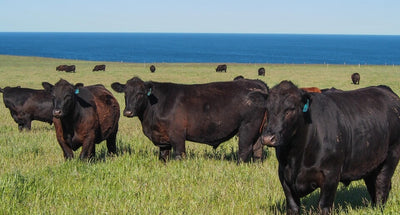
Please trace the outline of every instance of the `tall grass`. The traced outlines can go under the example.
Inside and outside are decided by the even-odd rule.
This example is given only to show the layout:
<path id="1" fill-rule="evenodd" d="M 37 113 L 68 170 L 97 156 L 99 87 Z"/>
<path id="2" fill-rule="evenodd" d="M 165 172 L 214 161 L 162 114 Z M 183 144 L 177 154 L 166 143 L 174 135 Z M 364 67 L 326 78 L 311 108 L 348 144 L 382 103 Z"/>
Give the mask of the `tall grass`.
<path id="1" fill-rule="evenodd" d="M 181 161 L 170 160 L 166 165 L 158 161 L 158 149 L 142 133 L 140 123 L 137 118 L 129 119 L 121 116 L 117 140 L 118 156 L 108 156 L 105 142 L 96 146 L 96 158 L 88 163 L 76 159 L 65 161 L 56 139 L 53 126 L 34 120 L 31 132 L 20 132 L 0 98 L 0 214 L 280 214 L 286 212 L 284 195 L 277 174 L 277 164 L 274 148 L 265 148 L 266 160 L 262 163 L 236 164 L 237 137 L 223 143 L 216 151 L 209 146 L 197 143 L 187 142 L 188 159 Z M 166 64 L 156 63 L 156 73 L 149 73 L 149 64 L 138 64 L 107 62 L 94 62 L 28 57 L 0 56 L 0 87 L 19 86 L 40 89 L 42 80 L 54 83 L 62 78 L 74 83 L 81 82 L 87 85 L 101 83 L 109 89 L 112 82 L 118 81 L 123 83 L 132 76 L 138 76 L 144 80 L 164 81 L 190 84 L 231 80 L 239 74 L 251 79 L 260 78 L 271 87 L 283 80 L 291 80 L 300 87 L 315 86 L 321 88 L 334 87 L 347 90 L 372 85 L 386 84 L 400 95 L 400 66 L 338 65 L 237 64 L 228 64 L 228 73 L 215 73 L 216 64 Z M 364 184 L 358 180 L 347 187 L 340 185 L 335 202 L 335 213 L 340 214 L 381 214 L 381 209 L 370 207 L 370 200 Z M 400 170 L 396 170 L 388 203 L 383 210 L 383 214 L 394 214 L 400 210 Z M 318 200 L 318 191 L 302 199 L 303 213 L 315 213 Z M 56 72 L 54 68 L 60 64 L 76 64 L 77 70 L 76 74 Z M 361 81 L 359 86 L 351 84 L 350 75 L 354 72 L 360 72 Z M 91 72 L 94 65 L 104 63 L 108 66 L 105 72 Z M 266 77 L 257 77 L 257 71 L 259 67 L 266 67 Z M 124 104 L 123 94 L 114 93 L 123 108 Z"/>

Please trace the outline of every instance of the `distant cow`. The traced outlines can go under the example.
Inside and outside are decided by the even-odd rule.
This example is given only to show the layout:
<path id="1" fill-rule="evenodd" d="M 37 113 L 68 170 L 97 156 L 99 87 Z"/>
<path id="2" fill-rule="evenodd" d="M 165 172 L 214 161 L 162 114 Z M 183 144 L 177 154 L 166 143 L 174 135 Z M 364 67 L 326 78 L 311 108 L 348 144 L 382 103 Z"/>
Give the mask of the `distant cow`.
<path id="1" fill-rule="evenodd" d="M 62 79 L 53 86 L 47 82 L 42 83 L 43 87 L 52 94 L 53 98 L 54 109 L 52 110 L 54 126 L 55 126 L 57 139 L 63 151 L 65 159 L 73 158 L 73 152 L 82 146 L 82 150 L 80 154 L 80 159 L 89 158 L 95 155 L 95 145 L 107 139 L 107 147 L 109 153 L 116 153 L 116 138 L 120 113 L 119 104 L 112 94 L 103 85 L 96 85 L 83 87 L 81 83 L 75 86 Z"/>
<path id="2" fill-rule="evenodd" d="M 358 73 L 353 73 L 351 76 L 352 82 L 353 84 L 357 84 L 358 85 L 360 81 L 360 74 Z"/>
<path id="3" fill-rule="evenodd" d="M 260 100 L 266 100 L 265 96 L 249 96 L 250 92 L 258 91 L 267 93 L 268 89 L 264 82 L 256 80 L 246 80 L 189 85 L 155 82 L 145 82 L 135 76 L 124 84 L 112 83 L 112 88 L 117 92 L 124 92 L 126 101 L 124 116 L 129 117 L 137 116 L 141 122 L 144 134 L 160 149 L 159 159 L 164 161 L 168 159 L 171 148 L 174 150 L 175 158 L 180 159 L 186 155 L 185 140 L 208 144 L 216 148 L 223 142 L 239 133 L 239 161 L 248 161 L 252 155 L 254 145 L 254 154 L 261 155 L 262 147 L 255 146 L 265 113 L 265 108 L 255 104 Z"/>
<path id="4" fill-rule="evenodd" d="M 96 65 L 93 69 L 92 71 L 94 72 L 95 71 L 105 71 L 106 67 L 107 66 L 103 64 L 101 65 Z"/>
<path id="5" fill-rule="evenodd" d="M 276 148 L 276 154 L 279 164 L 279 177 L 286 197 L 287 209 L 287 214 L 298 214 L 300 207 L 300 198 L 320 187 L 319 207 L 322 214 L 330 213 L 339 181 L 347 185 L 352 181 L 363 179 L 374 205 L 386 203 L 391 187 L 391 180 L 400 157 L 400 99 L 389 87 L 383 86 L 369 87 L 351 91 L 339 91 L 333 90 L 322 93 L 308 93 L 298 88 L 289 81 L 284 81 L 270 90 L 266 105 L 268 114 L 266 126 L 263 131 L 261 138 L 263 143 Z"/>
<path id="6" fill-rule="evenodd" d="M 31 121 L 36 120 L 46 122 L 52 124 L 52 110 L 53 108 L 51 95 L 43 90 L 36 90 L 27 88 L 15 87 L 6 87 L 0 90 L 3 94 L 3 100 L 5 105 L 9 110 L 14 120 L 18 125 L 19 130 L 22 131 L 23 129 L 30 130 L 31 128 Z"/>
<path id="7" fill-rule="evenodd" d="M 65 68 L 69 65 L 60 65 L 56 67 L 56 71 L 65 71 Z"/>
<path id="8" fill-rule="evenodd" d="M 150 70 L 153 74 L 154 73 L 156 69 L 157 68 L 153 65 L 150 66 Z"/>
<path id="9" fill-rule="evenodd" d="M 227 65 L 225 64 L 221 64 L 223 65 L 218 65 L 216 69 L 216 72 L 226 72 L 227 70 Z"/>
<path id="10" fill-rule="evenodd" d="M 65 65 L 60 65 L 56 67 L 56 71 L 61 71 L 70 72 L 74 72 L 75 74 L 75 69 L 76 69 L 75 65 L 69 65 L 71 66 Z"/>
<path id="11" fill-rule="evenodd" d="M 315 87 L 306 87 L 302 88 L 299 89 L 301 89 L 308 92 L 321 93 L 321 90 L 319 88 Z"/>
<path id="12" fill-rule="evenodd" d="M 261 76 L 265 76 L 265 69 L 262 67 L 258 69 L 258 75 Z"/>

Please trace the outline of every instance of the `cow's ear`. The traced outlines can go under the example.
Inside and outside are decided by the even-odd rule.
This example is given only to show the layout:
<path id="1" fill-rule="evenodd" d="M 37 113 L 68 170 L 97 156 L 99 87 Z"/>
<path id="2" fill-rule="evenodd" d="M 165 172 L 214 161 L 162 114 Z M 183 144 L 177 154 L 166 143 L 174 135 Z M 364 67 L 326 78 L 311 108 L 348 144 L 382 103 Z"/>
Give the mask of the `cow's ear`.
<path id="1" fill-rule="evenodd" d="M 76 87 L 74 92 L 78 99 L 78 102 L 84 107 L 91 106 L 95 107 L 94 97 L 93 95 L 87 88 L 83 87 L 78 87 L 77 89 Z"/>
<path id="2" fill-rule="evenodd" d="M 145 91 L 144 93 L 148 96 L 152 95 L 153 91 L 153 84 L 150 82 L 146 82 L 145 85 Z"/>
<path id="3" fill-rule="evenodd" d="M 5 91 L 1 88 L 0 87 L 0 92 L 3 93 Z"/>
<path id="4" fill-rule="evenodd" d="M 76 83 L 75 86 L 75 88 L 84 87 L 84 84 L 82 83 Z"/>
<path id="5" fill-rule="evenodd" d="M 260 91 L 253 91 L 248 94 L 249 104 L 253 104 L 258 107 L 266 108 L 266 104 L 268 96 L 268 93 Z"/>
<path id="6" fill-rule="evenodd" d="M 111 88 L 115 91 L 120 93 L 124 92 L 125 86 L 124 84 L 120 84 L 119 82 L 115 82 L 111 84 Z"/>
<path id="7" fill-rule="evenodd" d="M 49 92 L 51 92 L 52 91 L 54 86 L 51 84 L 47 82 L 42 82 L 42 85 L 45 90 Z"/>
<path id="8" fill-rule="evenodd" d="M 308 112 L 310 108 L 310 106 L 312 102 L 312 101 L 311 97 L 309 93 L 303 90 L 302 93 L 302 109 L 304 113 Z"/>
<path id="9" fill-rule="evenodd" d="M 310 94 L 308 92 L 304 91 L 303 90 L 302 99 L 302 110 L 304 118 L 307 124 L 308 123 L 312 123 L 311 114 L 310 115 L 311 109 L 312 99 Z"/>

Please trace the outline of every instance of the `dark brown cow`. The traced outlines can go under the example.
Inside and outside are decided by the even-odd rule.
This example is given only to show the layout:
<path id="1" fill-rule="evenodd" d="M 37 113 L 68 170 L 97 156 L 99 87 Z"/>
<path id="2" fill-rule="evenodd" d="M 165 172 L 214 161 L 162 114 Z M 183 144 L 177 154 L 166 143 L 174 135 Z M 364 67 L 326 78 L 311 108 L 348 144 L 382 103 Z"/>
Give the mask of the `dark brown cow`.
<path id="1" fill-rule="evenodd" d="M 153 74 L 154 73 L 156 69 L 157 68 L 153 65 L 150 66 L 150 70 Z"/>
<path id="2" fill-rule="evenodd" d="M 221 64 L 223 65 L 218 65 L 216 69 L 216 72 L 227 72 L 227 65 L 225 64 Z"/>
<path id="3" fill-rule="evenodd" d="M 69 65 L 60 65 L 56 67 L 56 71 L 65 71 L 65 68 Z"/>
<path id="4" fill-rule="evenodd" d="M 203 143 L 216 147 L 239 133 L 239 161 L 248 161 L 253 153 L 253 149 L 262 150 L 262 147 L 255 146 L 265 114 L 265 108 L 255 104 L 260 100 L 266 100 L 265 96 L 251 96 L 250 93 L 256 91 L 267 93 L 268 89 L 266 84 L 262 81 L 244 79 L 236 81 L 189 85 L 171 83 L 145 82 L 135 76 L 124 84 L 113 83 L 112 87 L 116 92 L 125 92 L 125 105 L 124 116 L 129 117 L 137 116 L 140 120 L 145 134 L 160 150 L 159 158 L 164 161 L 168 159 L 171 148 L 174 150 L 175 158 L 180 159 L 186 155 L 185 140 Z M 260 155 L 258 151 L 253 154 Z"/>
<path id="5" fill-rule="evenodd" d="M 5 105 L 9 110 L 14 120 L 18 125 L 19 130 L 21 131 L 24 129 L 31 130 L 31 121 L 36 120 L 46 122 L 52 124 L 52 111 L 53 107 L 51 95 L 43 90 L 36 90 L 27 88 L 15 87 L 6 87 L 0 90 L 3 94 L 3 100 Z"/>
<path id="6" fill-rule="evenodd" d="M 385 204 L 388 198 L 391 187 L 391 179 L 394 173 L 400 157 L 400 99 L 388 86 L 374 86 L 351 91 L 328 90 L 323 93 L 309 93 L 296 87 L 292 82 L 284 81 L 270 90 L 266 105 L 268 115 L 267 122 L 261 137 L 263 143 L 276 148 L 276 154 L 279 164 L 279 178 L 285 194 L 288 214 L 298 214 L 300 210 L 300 198 L 320 187 L 319 207 L 322 214 L 330 214 L 339 182 L 347 185 L 352 181 L 363 179 L 366 185 L 373 204 Z"/>
<path id="7" fill-rule="evenodd" d="M 83 87 L 82 84 L 75 86 L 66 81 L 61 79 L 54 86 L 46 82 L 42 83 L 44 88 L 52 94 L 54 108 L 52 112 L 54 117 L 53 120 L 56 131 L 57 139 L 63 151 L 65 159 L 73 158 L 73 152 L 82 146 L 82 150 L 80 154 L 80 159 L 93 157 L 95 154 L 95 145 L 107 139 L 107 147 L 109 153 L 116 153 L 116 138 L 120 113 L 119 104 L 112 94 L 102 85 L 96 85 Z"/>
<path id="8" fill-rule="evenodd" d="M 56 70 L 59 71 L 71 72 L 75 73 L 76 67 L 75 65 L 69 65 L 71 66 L 65 65 L 60 65 L 56 67 Z"/>
<path id="9" fill-rule="evenodd" d="M 106 65 L 102 64 L 100 65 L 96 65 L 93 69 L 92 71 L 94 72 L 95 71 L 105 71 L 106 67 Z"/>
<path id="10" fill-rule="evenodd" d="M 258 75 L 261 76 L 265 76 L 265 69 L 262 67 L 258 69 Z"/>
<path id="11" fill-rule="evenodd" d="M 351 76 L 352 82 L 353 84 L 357 84 L 358 85 L 360 81 L 360 74 L 358 73 L 353 73 Z"/>
<path id="12" fill-rule="evenodd" d="M 319 88 L 315 87 L 305 87 L 301 88 L 301 89 L 308 92 L 321 93 L 321 90 Z"/>

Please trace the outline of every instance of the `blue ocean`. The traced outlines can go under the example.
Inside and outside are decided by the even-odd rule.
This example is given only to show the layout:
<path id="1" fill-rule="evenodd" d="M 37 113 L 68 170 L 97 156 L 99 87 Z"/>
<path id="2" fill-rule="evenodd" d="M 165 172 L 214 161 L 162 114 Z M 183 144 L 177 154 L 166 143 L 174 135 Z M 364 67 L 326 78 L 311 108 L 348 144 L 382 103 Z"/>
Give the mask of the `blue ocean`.
<path id="1" fill-rule="evenodd" d="M 207 62 L 212 63 L 218 62 L 222 63 L 268 63 L 291 64 L 341 64 L 400 65 L 400 36 L 354 35 L 312 35 L 290 34 L 218 34 L 172 33 L 8 33 L 2 32 L 0 36 L 0 54 L 11 55 L 49 57 L 54 58 L 99 61 L 129 62 L 146 63 L 186 63 L 190 62 L 199 63 Z"/>

